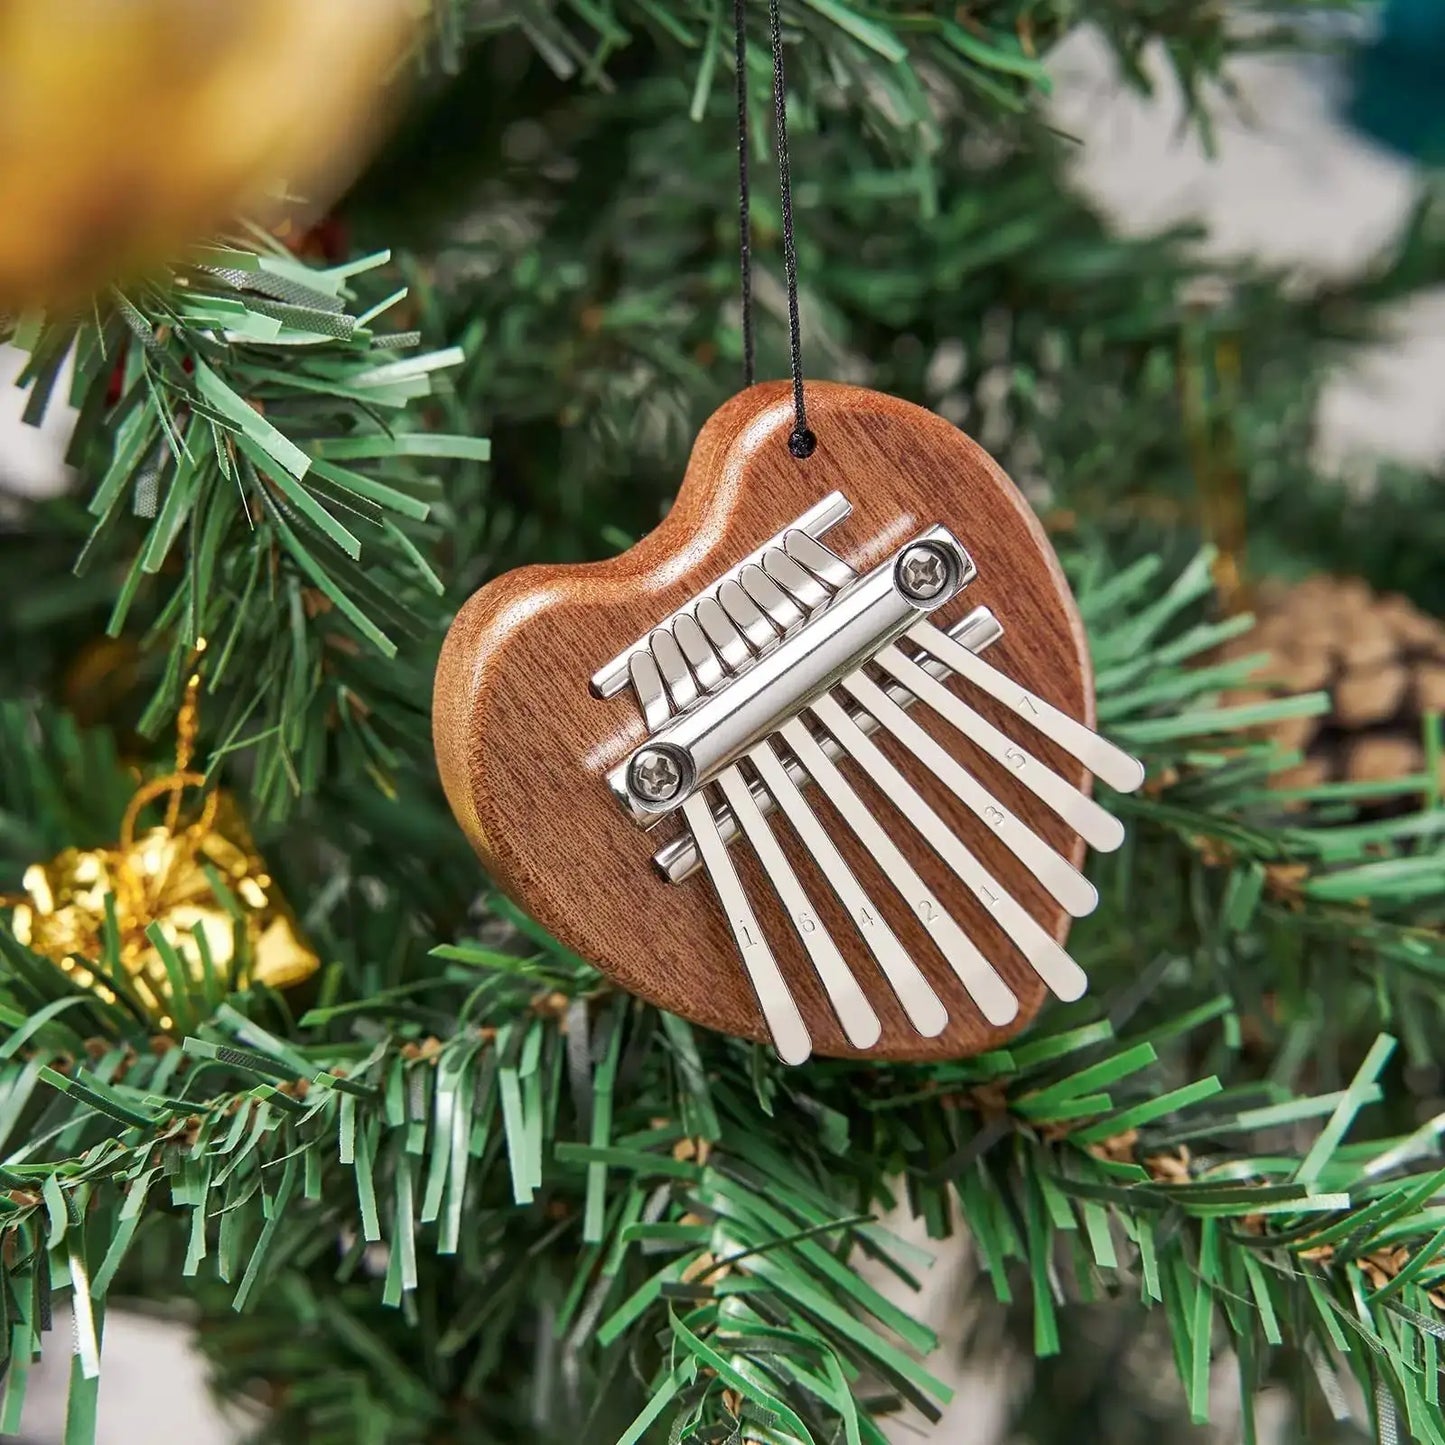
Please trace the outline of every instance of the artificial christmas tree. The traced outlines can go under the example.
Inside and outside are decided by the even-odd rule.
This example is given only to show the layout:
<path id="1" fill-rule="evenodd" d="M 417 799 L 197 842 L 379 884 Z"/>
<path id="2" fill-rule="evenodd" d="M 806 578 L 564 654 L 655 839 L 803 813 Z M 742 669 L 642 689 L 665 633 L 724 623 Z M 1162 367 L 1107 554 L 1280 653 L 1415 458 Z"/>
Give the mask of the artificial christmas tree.
<path id="1" fill-rule="evenodd" d="M 997 455 L 1050 525 L 1089 637 L 1100 727 L 1150 766 L 1139 795 L 1102 794 L 1130 841 L 1091 870 L 1102 905 L 1070 938 L 1092 992 L 980 1056 L 909 1065 L 821 1059 L 799 1068 L 630 998 L 488 887 L 434 777 L 426 704 L 441 636 L 466 595 L 507 566 L 610 555 L 658 522 L 700 422 L 741 382 L 732 39 L 725 13 L 695 0 L 480 6 L 444 0 L 422 38 L 416 103 L 338 209 L 348 258 L 311 260 L 244 223 L 82 312 L 16 318 L 35 418 L 66 390 L 77 407 L 74 494 L 21 508 L 6 524 L 0 825 L 8 891 L 68 849 L 112 848 L 139 783 L 175 773 L 174 737 L 202 638 L 200 730 L 189 769 L 238 801 L 269 879 L 321 969 L 293 988 L 166 963 L 166 1013 L 128 997 L 117 927 L 77 961 L 1 932 L 0 1181 L 6 1383 L 0 1428 L 15 1429 L 32 1354 L 72 1343 L 47 1331 L 58 1298 L 75 1319 L 70 1440 L 92 1437 L 107 1299 L 186 1297 L 221 1389 L 261 1403 L 265 1438 L 288 1441 L 881 1441 L 897 1407 L 936 1419 L 948 1393 L 932 1333 L 875 1283 L 880 1268 L 906 1286 L 926 1262 L 878 1221 L 893 1203 L 975 1251 L 969 1308 L 1043 1360 L 1017 1407 L 1021 1439 L 1130 1439 L 1207 1418 L 1216 1364 L 1236 1361 L 1246 1439 L 1265 1383 L 1291 1388 L 1297 1437 L 1322 1440 L 1321 1411 L 1353 1412 L 1365 1437 L 1445 1441 L 1439 1390 L 1441 936 L 1438 771 L 1388 816 L 1360 817 L 1351 785 L 1325 781 L 1285 803 L 1269 777 L 1291 762 L 1267 729 L 1329 708 L 1325 694 L 1228 700 L 1253 685 L 1256 661 L 1223 653 L 1251 624 L 1216 606 L 1187 406 L 1190 358 L 1226 335 L 1240 362 L 1231 426 L 1253 548 L 1297 571 L 1348 570 L 1438 608 L 1430 510 L 1400 527 L 1381 499 L 1428 495 L 1429 478 L 1383 477 L 1372 537 L 1309 462 L 1310 402 L 1343 343 L 1367 335 L 1379 308 L 1445 271 L 1439 214 L 1425 201 L 1395 251 L 1359 282 L 1287 287 L 1246 265 L 1210 269 L 1223 303 L 1201 312 L 1189 238 L 1118 239 L 1062 181 L 1063 144 L 1036 117 L 1045 54 L 1072 24 L 1097 23 L 1128 67 L 1161 39 L 1200 114 L 1233 47 L 1292 40 L 1190 0 L 875 8 L 786 5 L 800 334 L 810 369 L 928 404 Z M 760 375 L 783 374 L 789 356 L 781 207 L 757 184 L 751 234 Z M 773 81 L 765 16 L 746 8 L 745 75 L 758 114 Z M 753 174 L 772 166 L 764 127 L 752 127 Z M 167 828 L 169 787 L 135 823 Z"/>

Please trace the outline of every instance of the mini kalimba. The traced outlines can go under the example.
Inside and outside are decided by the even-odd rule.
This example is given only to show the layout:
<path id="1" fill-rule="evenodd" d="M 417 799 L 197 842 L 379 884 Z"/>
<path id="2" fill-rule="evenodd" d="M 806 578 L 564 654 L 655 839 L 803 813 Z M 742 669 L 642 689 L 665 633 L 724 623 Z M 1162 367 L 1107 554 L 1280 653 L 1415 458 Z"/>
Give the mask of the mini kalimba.
<path id="1" fill-rule="evenodd" d="M 1067 588 L 1033 514 L 998 468 L 963 434 L 920 408 L 856 388 L 816 383 L 806 394 L 819 445 L 802 461 L 786 449 L 792 414 L 785 388 L 756 386 L 724 407 L 704 428 L 675 508 L 659 529 L 617 560 L 585 566 L 522 569 L 488 585 L 458 615 L 437 678 L 436 732 L 444 782 L 460 819 L 498 882 L 562 940 L 634 991 L 700 1023 L 770 1040 L 788 1063 L 817 1051 L 912 1059 L 975 1051 L 1009 1034 L 1038 1009 L 1046 988 L 1067 1000 L 1082 994 L 1086 978 L 1061 945 L 1069 920 L 1092 911 L 1097 894 L 1079 869 L 1085 844 L 1106 851 L 1122 843 L 1122 825 L 1088 793 L 1090 775 L 1126 792 L 1143 782 L 1141 764 L 1090 730 L 1092 700 L 1082 636 Z"/>

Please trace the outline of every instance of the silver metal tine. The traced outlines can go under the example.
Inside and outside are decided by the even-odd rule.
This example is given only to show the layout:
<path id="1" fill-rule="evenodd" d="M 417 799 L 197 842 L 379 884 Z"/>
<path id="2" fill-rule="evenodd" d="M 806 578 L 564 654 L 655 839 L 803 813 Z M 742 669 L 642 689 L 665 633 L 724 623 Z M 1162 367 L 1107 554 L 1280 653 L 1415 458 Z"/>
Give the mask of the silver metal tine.
<path id="1" fill-rule="evenodd" d="M 947 915 L 943 913 L 941 923 L 941 945 L 946 944 L 945 953 L 955 965 L 966 985 L 979 990 L 979 996 L 987 999 L 989 1005 L 1010 1019 L 1016 1015 L 1017 1001 L 988 964 Z M 776 584 L 769 582 L 769 589 L 750 588 L 750 596 L 762 605 L 775 626 L 783 628 L 798 614 L 796 601 L 782 593 Z M 892 877 L 917 886 L 908 897 L 920 900 L 926 892 L 916 873 L 899 855 Z M 917 904 L 920 914 L 930 916 L 941 912 L 935 900 Z M 989 993 L 986 976 L 997 982 L 1002 994 Z M 874 840 L 863 834 L 859 834 L 866 847 L 874 846 Z M 819 592 L 826 592 L 821 583 L 812 583 Z M 889 844 L 885 844 L 885 851 L 898 852 Z M 867 913 L 876 917 L 878 913 L 870 906 Z M 790 561 L 789 565 L 801 573 L 799 565 Z M 787 783 L 786 770 L 779 765 Z M 916 972 L 916 966 L 910 961 L 910 967 Z M 797 801 L 806 808 L 801 797 Z M 874 824 L 873 832 L 881 832 Z M 839 778 L 840 787 L 847 787 Z"/>
<path id="2" fill-rule="evenodd" d="M 696 617 L 685 613 L 678 616 L 671 629 L 688 665 L 702 691 L 711 693 L 725 680 L 725 671 Z"/>
<path id="3" fill-rule="evenodd" d="M 693 835 L 702 865 L 720 902 L 741 959 L 779 1056 L 788 1064 L 800 1064 L 811 1055 L 811 1041 L 805 1023 L 761 929 L 720 834 L 704 792 L 699 792 L 682 804 L 684 818 Z M 670 714 L 661 673 L 652 651 L 633 653 L 628 662 L 629 674 L 642 706 L 646 725 L 652 730 Z"/>
<path id="4" fill-rule="evenodd" d="M 784 767 L 770 741 L 750 751 L 749 758 L 769 792 L 821 870 L 873 956 L 915 1029 L 926 1038 L 941 1033 L 948 1023 L 948 1013 L 928 981 L 870 899 Z"/>
<path id="5" fill-rule="evenodd" d="M 726 615 L 740 629 L 749 645 L 759 653 L 767 652 L 781 640 L 778 633 L 763 613 L 737 582 L 728 580 L 718 590 L 718 598 Z"/>
<path id="6" fill-rule="evenodd" d="M 707 638 L 722 658 L 724 667 L 730 672 L 738 671 L 750 661 L 753 654 L 739 630 L 730 620 L 720 604 L 715 598 L 709 596 L 701 599 L 695 612 Z"/>
<path id="7" fill-rule="evenodd" d="M 875 782 L 898 810 L 904 814 L 956 876 L 977 896 L 1055 994 L 1066 1001 L 1080 998 L 1088 983 L 1083 971 L 982 865 L 925 800 L 859 728 L 835 697 L 824 695 L 811 704 L 814 715 Z"/>
<path id="8" fill-rule="evenodd" d="M 1009 767 L 1020 783 L 1041 799 L 1092 847 L 1101 852 L 1112 852 L 1122 845 L 1126 833 L 1122 821 L 1043 764 L 979 714 L 924 667 L 891 644 L 877 654 L 876 662 L 988 755 Z M 763 556 L 762 566 L 809 610 L 829 600 L 832 589 L 847 585 L 855 574 L 826 545 L 802 531 L 785 532 L 783 553 L 774 549 Z M 822 598 L 805 591 L 809 583 Z"/>
<path id="9" fill-rule="evenodd" d="M 809 614 L 826 605 L 833 594 L 829 589 L 783 550 L 775 548 L 764 554 L 761 565 L 767 576 L 781 587 Z"/>
<path id="10" fill-rule="evenodd" d="M 878 1017 L 819 916 L 763 816 L 737 766 L 723 770 L 718 779 L 725 798 L 782 903 L 790 923 L 807 952 L 850 1043 L 863 1050 L 877 1043 L 882 1031 Z"/>
<path id="11" fill-rule="evenodd" d="M 851 512 L 851 505 L 841 492 L 833 491 L 823 498 L 794 521 L 790 527 L 781 530 L 763 543 L 729 571 L 701 595 L 714 595 L 722 579 L 736 577 L 743 566 L 759 561 L 764 554 L 780 547 L 787 532 L 797 532 L 804 536 L 821 535 L 847 518 Z M 589 686 L 594 695 L 600 698 L 612 698 L 628 683 L 627 662 L 631 654 L 646 647 L 648 637 L 644 634 L 599 668 L 590 679 Z M 693 598 L 658 622 L 657 627 L 670 627 L 681 613 L 694 611 L 698 598 Z"/>
<path id="12" fill-rule="evenodd" d="M 666 629 L 658 629 L 649 636 L 649 646 L 671 700 L 674 712 L 683 710 L 692 704 L 700 694 L 696 681 L 672 632 Z"/>
<path id="13" fill-rule="evenodd" d="M 816 911 L 753 798 L 739 768 L 734 764 L 718 774 L 716 782 L 782 903 L 791 926 L 811 960 L 850 1043 L 859 1048 L 870 1048 L 882 1034 L 880 1021 Z M 698 695 L 697 684 L 680 645 L 669 630 L 657 630 L 648 642 L 675 708 L 687 707 Z M 764 938 L 750 909 L 748 917 L 739 916 L 733 931 L 746 964 L 748 950 L 742 941 L 748 934 L 760 940 Z M 709 831 L 717 837 L 719 847 L 726 851 L 709 806 L 703 801 Z M 700 626 L 689 644 L 708 646 Z M 684 803 L 684 813 L 690 823 L 695 812 Z M 735 896 L 743 896 L 740 882 Z"/>
<path id="14" fill-rule="evenodd" d="M 804 610 L 760 567 L 755 565 L 743 568 L 738 579 L 744 591 L 785 634 L 806 621 Z"/>
<path id="15" fill-rule="evenodd" d="M 632 654 L 628 661 L 629 676 L 643 714 L 644 722 L 649 732 L 654 731 L 669 719 L 672 712 L 657 663 L 650 652 L 640 651 Z"/>
<path id="16" fill-rule="evenodd" d="M 1017 1016 L 1018 998 L 936 898 L 801 720 L 794 719 L 783 726 L 780 735 L 808 774 L 914 912 L 987 1021 L 995 1025 L 1007 1024 Z"/>
<path id="17" fill-rule="evenodd" d="M 891 986 L 914 1027 L 925 1037 L 937 1036 L 947 1025 L 947 1012 L 921 971 L 909 956 L 858 881 L 790 777 L 769 738 L 747 753 L 763 784 L 790 823 L 845 909 Z M 774 622 L 796 610 L 790 602 L 785 608 L 778 599 L 771 599 L 767 612 Z"/>
<path id="18" fill-rule="evenodd" d="M 791 529 L 784 534 L 783 545 L 786 554 L 816 576 L 827 586 L 835 591 L 840 590 L 854 580 L 857 575 L 853 568 L 836 556 L 831 550 L 801 529 Z"/>
<path id="19" fill-rule="evenodd" d="M 981 785 L 976 779 L 871 679 L 860 672 L 845 678 L 840 685 L 996 834 L 1059 903 L 1074 917 L 1084 917 L 1097 907 L 1098 895 L 1092 884 L 1058 853 Z"/>
<path id="20" fill-rule="evenodd" d="M 962 646 L 925 618 L 910 628 L 907 635 L 924 650 L 941 661 L 968 682 L 988 693 L 1086 766 L 1095 775 L 1119 791 L 1132 792 L 1144 782 L 1145 770 L 1141 762 L 1023 687 Z"/>
<path id="21" fill-rule="evenodd" d="M 718 897 L 779 1057 L 787 1064 L 802 1064 L 811 1054 L 811 1040 L 799 1009 L 768 945 L 714 821 L 704 793 L 696 793 L 683 804 L 682 812 L 696 840 L 702 864 Z"/>
<path id="22" fill-rule="evenodd" d="M 989 722 L 924 668 L 891 644 L 875 656 L 876 663 L 989 756 L 1009 769 L 1015 778 L 1073 828 L 1091 847 L 1104 852 L 1115 851 L 1122 843 L 1126 832 L 1120 820 L 1042 763 Z"/>

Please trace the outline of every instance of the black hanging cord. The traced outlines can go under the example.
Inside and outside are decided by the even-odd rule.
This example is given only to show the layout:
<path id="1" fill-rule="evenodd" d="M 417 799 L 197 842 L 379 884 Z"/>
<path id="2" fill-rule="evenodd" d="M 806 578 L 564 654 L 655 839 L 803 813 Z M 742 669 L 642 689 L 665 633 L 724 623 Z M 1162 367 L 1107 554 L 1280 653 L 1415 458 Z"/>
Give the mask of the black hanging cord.
<path id="1" fill-rule="evenodd" d="M 742 332 L 745 385 L 751 386 L 756 378 L 752 304 L 750 225 L 749 138 L 747 94 L 745 0 L 734 0 L 738 156 L 739 242 Z"/>
<path id="2" fill-rule="evenodd" d="M 797 278 L 786 110 L 786 89 L 780 15 L 780 0 L 770 0 L 770 29 L 773 67 L 775 120 L 783 232 L 783 248 L 789 320 L 790 361 L 794 399 L 795 424 L 789 439 L 789 450 L 799 459 L 810 456 L 817 444 L 814 435 L 807 427 L 804 399 Z"/>
<path id="3" fill-rule="evenodd" d="M 789 451 L 800 460 L 813 454 L 817 440 L 807 425 L 803 384 L 796 256 L 786 110 L 786 84 L 781 31 L 780 0 L 769 0 L 770 36 L 773 71 L 773 93 L 783 233 L 783 250 L 789 321 L 790 360 L 794 406 L 794 426 L 788 441 Z M 752 307 L 746 61 L 745 0 L 734 0 L 738 117 L 740 262 L 745 380 L 753 383 L 755 367 Z"/>

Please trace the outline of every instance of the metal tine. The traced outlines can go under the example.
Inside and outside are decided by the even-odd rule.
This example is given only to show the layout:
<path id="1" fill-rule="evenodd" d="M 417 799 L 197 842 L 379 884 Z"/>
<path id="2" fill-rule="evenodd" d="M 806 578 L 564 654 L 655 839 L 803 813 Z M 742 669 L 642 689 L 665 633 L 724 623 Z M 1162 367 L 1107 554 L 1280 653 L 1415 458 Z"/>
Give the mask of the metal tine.
<path id="1" fill-rule="evenodd" d="M 1125 837 L 1124 823 L 1001 732 L 918 663 L 891 644 L 876 655 L 875 662 L 990 757 L 1010 769 L 1013 776 L 1075 830 L 1092 847 L 1105 853 L 1117 850 Z"/>
<path id="2" fill-rule="evenodd" d="M 740 827 L 757 856 L 793 928 L 814 966 L 849 1042 L 861 1049 L 873 1046 L 881 1035 L 881 1022 L 817 913 L 756 803 L 739 768 L 735 764 L 723 770 L 715 780 Z M 657 630 L 648 641 L 675 708 L 685 708 L 699 695 L 696 681 L 677 640 L 669 630 Z M 702 807 L 724 853 L 726 849 L 705 799 Z M 707 644 L 700 627 L 694 640 Z M 753 936 L 761 940 L 762 932 L 753 929 Z"/>
<path id="3" fill-rule="evenodd" d="M 948 1013 L 927 979 L 872 902 L 787 771 L 771 742 L 762 743 L 748 755 L 765 786 L 819 867 L 865 943 L 914 1028 L 926 1038 L 940 1034 L 948 1024 Z"/>
<path id="4" fill-rule="evenodd" d="M 780 548 L 786 531 L 794 531 L 806 536 L 821 535 L 848 517 L 853 509 L 841 492 L 833 491 L 796 519 L 789 528 L 784 528 L 753 551 L 725 575 L 735 578 L 743 566 L 757 562 L 766 552 Z M 627 662 L 632 653 L 647 648 L 647 637 L 644 633 L 596 671 L 589 682 L 590 689 L 599 698 L 609 698 L 617 694 L 628 682 Z M 670 627 L 680 614 L 694 611 L 698 598 L 693 598 L 657 623 L 656 627 Z M 706 592 L 713 593 L 717 583 Z"/>
<path id="5" fill-rule="evenodd" d="M 1085 974 L 1073 960 L 976 859 L 973 854 L 849 716 L 845 708 L 829 694 L 810 705 L 815 716 L 922 835 L 940 857 L 998 921 L 1001 927 L 1057 996 L 1067 1001 L 1079 998 L 1088 986 Z"/>
<path id="6" fill-rule="evenodd" d="M 889 881 L 916 914 L 926 931 L 987 1021 L 995 1025 L 1007 1024 L 1017 1016 L 1018 1001 L 1006 983 L 944 908 L 801 720 L 795 718 L 783 726 L 779 734 L 817 787 L 831 803 Z"/>
<path id="7" fill-rule="evenodd" d="M 684 710 L 697 700 L 700 694 L 695 678 L 685 659 L 677 640 L 670 629 L 656 629 L 648 638 L 648 647 L 657 665 L 671 702 L 674 713 Z"/>
<path id="8" fill-rule="evenodd" d="M 729 580 L 718 589 L 718 599 L 726 615 L 740 630 L 752 650 L 760 654 L 769 651 L 782 640 L 779 634 L 757 606 L 737 582 Z"/>
<path id="9" fill-rule="evenodd" d="M 668 720 L 672 712 L 657 663 L 649 652 L 639 651 L 631 655 L 628 662 L 629 676 L 643 714 L 644 722 L 649 732 L 653 732 Z"/>
<path id="10" fill-rule="evenodd" d="M 672 630 L 687 663 L 703 692 L 713 692 L 725 679 L 726 673 L 696 618 L 689 614 L 682 614 L 673 623 Z"/>
<path id="11" fill-rule="evenodd" d="M 803 1063 L 811 1055 L 811 1040 L 803 1017 L 772 953 L 737 874 L 728 849 L 717 828 L 705 792 L 699 792 L 683 803 L 682 813 L 696 843 L 700 860 L 717 896 L 779 1057 L 789 1064 Z M 629 673 L 650 731 L 666 720 L 670 713 L 660 669 L 652 651 L 638 651 L 629 658 Z"/>
<path id="12" fill-rule="evenodd" d="M 916 1030 L 927 1038 L 941 1033 L 948 1023 L 948 1013 L 927 980 L 870 899 L 784 767 L 770 739 L 750 750 L 748 757 L 771 796 L 790 823 L 845 909 Z"/>
<path id="13" fill-rule="evenodd" d="M 780 734 L 804 769 L 831 802 L 891 883 L 906 900 L 986 1019 L 995 1026 L 1009 1023 L 1017 1014 L 1018 1000 L 999 974 L 937 900 L 800 718 L 785 725 Z M 829 598 L 828 589 L 839 589 L 854 578 L 853 571 L 830 551 L 803 533 L 788 533 L 784 539 L 787 567 L 775 570 L 778 580 L 791 580 L 798 600 L 811 595 L 808 583 Z M 770 552 L 764 564 L 777 555 Z"/>
<path id="14" fill-rule="evenodd" d="M 858 671 L 842 680 L 840 687 L 849 694 L 999 837 L 1044 887 L 1073 917 L 1085 917 L 1097 907 L 1099 895 L 1091 883 L 1072 865 L 991 794 L 977 779 L 864 673 Z"/>
<path id="15" fill-rule="evenodd" d="M 693 832 L 704 869 L 713 885 L 771 1036 L 775 1050 L 784 1063 L 797 1066 L 811 1056 L 812 1042 L 798 1005 L 772 953 L 734 867 L 729 851 L 717 830 L 703 793 L 694 794 L 682 806 L 683 816 Z"/>
<path id="16" fill-rule="evenodd" d="M 1142 785 L 1146 774 L 1142 763 L 1040 697 L 1027 690 L 953 640 L 946 633 L 925 619 L 912 626 L 907 635 L 928 653 L 943 662 L 966 681 L 988 693 L 1086 766 L 1092 773 L 1119 791 L 1132 792 Z"/>
<path id="17" fill-rule="evenodd" d="M 775 548 L 764 554 L 761 565 L 768 577 L 782 587 L 809 615 L 827 605 L 833 594 L 829 589 L 783 550 Z"/>
<path id="18" fill-rule="evenodd" d="M 917 662 L 891 643 L 878 654 L 874 661 L 988 755 L 1011 769 L 1015 777 L 1075 830 L 1092 847 L 1103 852 L 1114 852 L 1125 840 L 1123 822 L 1065 780 L 980 715 Z M 842 588 L 854 575 L 852 570 L 825 545 L 802 531 L 785 533 L 783 555 L 771 550 L 764 558 L 764 567 L 780 555 L 816 586 Z M 1114 774 L 1116 787 L 1130 779 L 1123 768 Z M 1091 742 L 1112 747 L 1086 729 L 1081 729 Z M 802 602 L 804 594 L 792 585 L 788 588 Z M 949 664 L 950 657 L 934 652 L 939 661 Z M 1007 680 L 995 669 L 988 670 L 1002 682 Z M 1133 768 L 1139 768 L 1133 759 L 1121 754 Z M 917 627 L 910 634 L 918 642 Z M 1112 777 L 1098 772 L 1107 782 Z"/>
<path id="19" fill-rule="evenodd" d="M 771 622 L 786 635 L 806 620 L 805 612 L 761 567 L 753 566 L 744 569 L 740 575 L 740 583 L 751 600 L 758 605 Z"/>
<path id="20" fill-rule="evenodd" d="M 827 586 L 836 592 L 857 578 L 855 570 L 805 531 L 794 529 L 785 533 L 783 543 L 785 554 L 816 576 Z"/>
<path id="21" fill-rule="evenodd" d="M 738 671 L 751 661 L 753 653 L 739 631 L 729 620 L 720 603 L 714 597 L 705 597 L 699 601 L 696 612 L 698 620 L 707 638 L 721 656 L 725 668 L 729 673 Z"/>
<path id="22" fill-rule="evenodd" d="M 808 954 L 848 1040 L 855 1048 L 868 1049 L 878 1042 L 882 1029 L 877 1014 L 826 928 L 753 797 L 738 767 L 725 768 L 718 780 L 724 796 L 781 901 L 788 920 Z"/>

